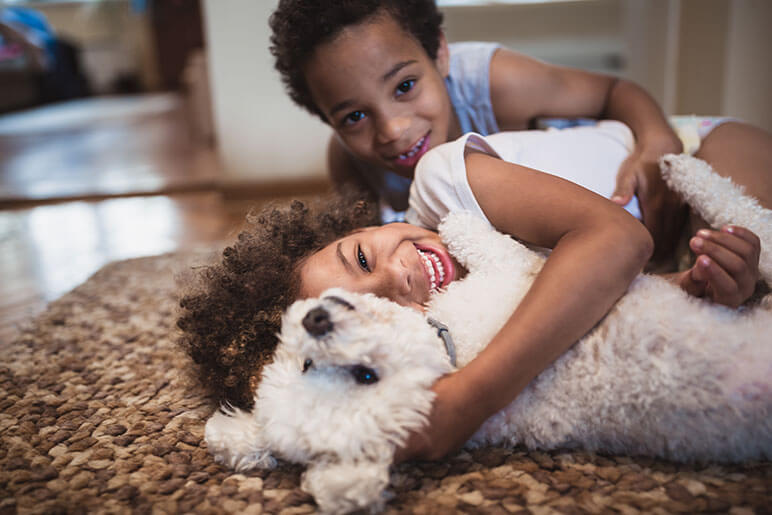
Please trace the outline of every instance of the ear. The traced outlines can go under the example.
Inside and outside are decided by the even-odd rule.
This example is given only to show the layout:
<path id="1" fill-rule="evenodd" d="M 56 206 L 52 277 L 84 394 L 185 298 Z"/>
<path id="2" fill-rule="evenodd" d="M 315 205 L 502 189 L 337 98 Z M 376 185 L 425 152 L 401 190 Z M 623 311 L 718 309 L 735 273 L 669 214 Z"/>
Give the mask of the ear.
<path id="1" fill-rule="evenodd" d="M 313 495 L 321 511 L 327 513 L 346 513 L 367 508 L 372 511 L 381 511 L 385 502 L 390 499 L 391 494 L 385 490 L 389 483 L 389 462 L 379 462 L 363 461 L 355 463 L 341 463 L 319 462 L 311 464 L 303 475 L 301 489 Z"/>
<path id="2" fill-rule="evenodd" d="M 217 462 L 238 471 L 244 471 L 256 468 L 272 468 L 277 464 L 263 442 L 262 434 L 253 414 L 236 408 L 223 406 L 214 413 L 207 422 L 205 428 L 205 439 L 208 447 Z"/>
<path id="3" fill-rule="evenodd" d="M 439 72 L 443 78 L 447 78 L 449 74 L 449 70 L 450 58 L 448 44 L 444 34 L 441 30 L 439 38 L 439 44 L 437 52 L 437 56 L 435 60 L 435 64 Z"/>

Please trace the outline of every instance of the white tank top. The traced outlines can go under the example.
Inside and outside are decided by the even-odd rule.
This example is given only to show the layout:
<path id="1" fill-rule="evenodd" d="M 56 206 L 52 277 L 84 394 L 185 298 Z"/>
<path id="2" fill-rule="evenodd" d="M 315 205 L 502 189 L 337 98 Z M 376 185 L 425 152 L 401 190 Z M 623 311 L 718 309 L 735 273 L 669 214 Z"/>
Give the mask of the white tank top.
<path id="1" fill-rule="evenodd" d="M 410 193 L 407 221 L 434 230 L 443 217 L 451 211 L 470 210 L 487 220 L 469 186 L 466 175 L 464 151 L 469 146 L 507 161 L 551 174 L 573 182 L 608 198 L 614 192 L 618 169 L 634 148 L 633 132 L 624 124 L 616 121 L 601 121 L 596 125 L 534 131 L 503 132 L 483 137 L 477 134 L 466 134 L 457 140 L 432 149 L 418 163 Z M 637 218 L 641 217 L 638 201 L 635 197 L 625 208 Z"/>

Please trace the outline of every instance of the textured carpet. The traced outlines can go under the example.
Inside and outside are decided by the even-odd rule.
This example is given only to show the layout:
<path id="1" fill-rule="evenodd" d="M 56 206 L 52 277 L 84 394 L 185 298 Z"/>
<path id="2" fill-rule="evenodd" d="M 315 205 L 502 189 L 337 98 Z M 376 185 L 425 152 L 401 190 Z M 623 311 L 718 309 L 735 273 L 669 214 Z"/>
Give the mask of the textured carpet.
<path id="1" fill-rule="evenodd" d="M 201 253 L 131 260 L 108 265 L 82 285 L 50 305 L 46 312 L 31 322 L 14 342 L 3 342 L 0 357 L 0 513 L 73 512 L 180 512 L 307 513 L 316 510 L 312 500 L 298 489 L 300 468 L 286 465 L 268 473 L 232 474 L 213 463 L 202 440 L 203 424 L 213 408 L 186 380 L 187 359 L 174 347 L 177 296 L 173 273 L 203 260 Z M 441 462 L 400 465 L 394 476 L 394 496 L 387 511 L 415 513 L 698 512 L 764 513 L 772 507 L 772 463 L 688 466 L 647 459 L 603 456 L 579 452 L 540 453 L 493 448 L 461 453 Z"/>

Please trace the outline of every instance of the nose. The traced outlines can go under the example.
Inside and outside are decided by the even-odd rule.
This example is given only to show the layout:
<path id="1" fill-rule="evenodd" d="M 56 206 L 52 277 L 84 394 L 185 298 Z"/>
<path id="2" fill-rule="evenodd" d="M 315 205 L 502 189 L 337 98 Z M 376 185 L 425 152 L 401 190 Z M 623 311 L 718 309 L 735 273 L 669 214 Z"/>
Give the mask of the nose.
<path id="1" fill-rule="evenodd" d="M 388 291 L 387 297 L 393 300 L 398 300 L 410 294 L 412 284 L 412 280 L 405 256 L 400 254 L 395 254 L 387 263 L 387 283 L 386 287 Z"/>
<path id="2" fill-rule="evenodd" d="M 328 311 L 322 307 L 317 307 L 310 310 L 305 316 L 302 321 L 302 324 L 308 333 L 317 338 L 325 335 L 333 329 L 333 324 L 330 319 L 330 315 Z"/>
<path id="3" fill-rule="evenodd" d="M 377 141 L 382 144 L 387 144 L 397 140 L 402 136 L 409 127 L 410 123 L 409 117 L 398 114 L 393 114 L 385 113 L 381 115 L 381 119 L 378 125 Z"/>

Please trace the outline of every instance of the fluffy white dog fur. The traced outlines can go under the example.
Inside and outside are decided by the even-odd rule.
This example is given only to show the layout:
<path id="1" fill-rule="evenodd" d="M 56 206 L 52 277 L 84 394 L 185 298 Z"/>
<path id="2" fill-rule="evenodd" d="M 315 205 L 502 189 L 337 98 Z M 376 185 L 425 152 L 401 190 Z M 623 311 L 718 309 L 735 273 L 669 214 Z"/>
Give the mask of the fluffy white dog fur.
<path id="1" fill-rule="evenodd" d="M 772 312 L 769 297 L 752 309 L 733 310 L 694 298 L 659 277 L 641 275 L 601 323 L 539 376 L 506 408 L 489 419 L 467 444 L 521 444 L 532 449 L 575 448 L 688 461 L 696 460 L 737 461 L 772 458 Z M 237 470 L 275 466 L 274 456 L 308 465 L 301 487 L 312 494 L 323 511 L 345 512 L 364 507 L 379 509 L 388 498 L 389 469 L 395 448 L 403 443 L 409 432 L 424 425 L 434 399 L 430 387 L 437 378 L 453 370 L 444 344 L 423 314 L 371 295 L 356 295 L 334 288 L 319 298 L 296 302 L 286 313 L 274 362 L 265 369 L 252 412 L 221 408 L 206 424 L 206 442 L 217 460 Z M 461 367 L 478 353 L 512 313 L 545 259 L 470 214 L 453 214 L 445 220 L 439 230 L 451 252 L 470 272 L 433 299 L 427 313 L 450 327 Z M 730 182 L 714 174 L 704 162 L 685 156 L 670 156 L 661 163 L 666 179 L 715 227 L 729 222 L 749 227 L 762 238 L 761 272 L 767 284 L 772 283 L 772 216 Z M 302 322 L 310 310 L 321 307 L 330 315 L 331 329 L 320 337 L 308 333 Z"/>

